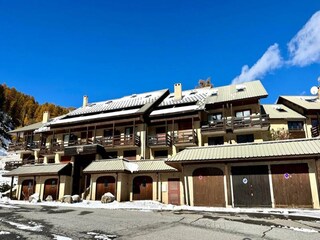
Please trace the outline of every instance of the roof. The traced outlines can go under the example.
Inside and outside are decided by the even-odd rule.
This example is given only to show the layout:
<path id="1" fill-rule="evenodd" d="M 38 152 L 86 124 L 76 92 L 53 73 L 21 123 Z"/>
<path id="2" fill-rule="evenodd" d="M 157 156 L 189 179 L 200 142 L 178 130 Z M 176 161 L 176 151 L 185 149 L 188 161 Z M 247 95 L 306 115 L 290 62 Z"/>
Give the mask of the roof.
<path id="1" fill-rule="evenodd" d="M 211 88 L 209 87 L 204 87 L 206 88 L 201 88 L 189 90 L 182 91 L 182 96 L 181 100 L 176 100 L 174 97 L 174 92 L 169 95 L 163 100 L 159 106 L 161 109 L 161 107 L 174 105 L 174 106 L 183 104 L 192 103 L 197 103 L 206 99 L 207 97 L 211 92 Z"/>
<path id="2" fill-rule="evenodd" d="M 146 104 L 155 102 L 158 99 L 168 92 L 167 88 L 166 90 L 161 90 L 150 92 L 138 94 L 134 94 L 120 98 L 116 99 L 108 100 L 100 102 L 89 103 L 87 107 L 81 107 L 67 114 L 67 118 L 68 117 L 91 114 L 111 111 L 124 109 L 129 108 L 137 107 L 141 107 Z"/>
<path id="3" fill-rule="evenodd" d="M 167 160 L 168 163 L 173 162 L 181 162 L 204 161 L 233 161 L 265 159 L 267 158 L 292 157 L 313 156 L 320 157 L 320 138 L 313 138 L 309 139 L 300 139 L 276 141 L 263 142 L 259 143 L 234 144 L 226 145 L 220 145 L 200 147 L 193 147 L 187 148 L 170 159 Z"/>
<path id="4" fill-rule="evenodd" d="M 266 114 L 268 114 L 270 119 L 305 119 L 305 116 L 302 115 L 289 108 L 282 104 L 264 104 L 262 105 L 261 105 L 264 110 Z"/>
<path id="5" fill-rule="evenodd" d="M 29 176 L 48 175 L 57 175 L 68 166 L 72 167 L 71 166 L 71 165 L 67 163 L 65 164 L 53 164 L 33 165 L 25 165 L 13 170 L 9 172 L 4 174 L 3 176 Z"/>
<path id="6" fill-rule="evenodd" d="M 125 159 L 111 159 L 109 160 L 101 160 L 92 162 L 89 166 L 84 169 L 84 173 L 91 173 L 114 172 L 126 172 L 124 171 L 131 172 L 160 172 L 177 171 L 176 169 L 166 164 L 164 160 L 147 160 L 129 161 Z"/>
<path id="7" fill-rule="evenodd" d="M 266 97 L 269 95 L 268 94 L 263 86 L 259 80 L 248 82 L 238 84 L 212 88 L 211 91 L 211 96 L 207 97 L 206 104 L 211 104 L 227 102 L 251 98 L 261 98 Z"/>
<path id="8" fill-rule="evenodd" d="M 153 112 L 149 115 L 152 116 L 157 116 L 166 114 L 170 114 L 183 113 L 195 111 L 200 109 L 202 108 L 197 105 L 192 105 L 188 106 L 178 107 L 170 108 L 160 109 L 152 111 Z"/>
<path id="9" fill-rule="evenodd" d="M 46 123 L 39 122 L 37 123 L 35 123 L 30 125 L 15 129 L 15 130 L 10 131 L 10 133 L 15 133 L 22 132 L 33 131 L 44 126 L 45 124 Z"/>
<path id="10" fill-rule="evenodd" d="M 282 100 L 283 99 L 288 101 L 303 108 L 307 110 L 320 110 L 320 100 L 316 97 L 318 96 L 280 96 L 277 101 L 277 103 L 283 103 Z"/>

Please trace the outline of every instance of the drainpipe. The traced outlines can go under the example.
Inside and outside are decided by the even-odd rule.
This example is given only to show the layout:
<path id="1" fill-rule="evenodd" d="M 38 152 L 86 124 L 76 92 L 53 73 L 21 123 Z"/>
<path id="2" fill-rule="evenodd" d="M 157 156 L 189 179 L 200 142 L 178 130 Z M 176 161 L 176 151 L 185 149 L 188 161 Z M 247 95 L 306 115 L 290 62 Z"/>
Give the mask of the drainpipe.
<path id="1" fill-rule="evenodd" d="M 10 193 L 9 198 L 12 199 L 12 190 L 13 186 L 14 176 L 12 176 L 11 181 Z"/>
<path id="2" fill-rule="evenodd" d="M 59 197 L 60 185 L 60 173 L 58 176 L 57 188 L 56 195 L 56 199 L 57 201 Z"/>
<path id="3" fill-rule="evenodd" d="M 115 196 L 117 201 L 121 200 L 119 199 L 118 198 L 118 172 L 116 172 L 116 176 L 115 181 L 116 185 L 115 183 Z"/>

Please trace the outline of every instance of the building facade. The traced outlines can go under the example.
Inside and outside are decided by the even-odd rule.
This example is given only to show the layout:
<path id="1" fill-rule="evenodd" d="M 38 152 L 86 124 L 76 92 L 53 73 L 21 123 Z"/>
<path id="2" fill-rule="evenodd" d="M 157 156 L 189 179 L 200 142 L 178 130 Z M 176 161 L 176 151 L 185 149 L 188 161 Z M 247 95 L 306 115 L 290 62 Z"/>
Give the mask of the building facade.
<path id="1" fill-rule="evenodd" d="M 175 84 L 172 94 L 167 89 L 151 92 L 131 95 L 116 99 L 93 103 L 88 103 L 88 97 L 84 96 L 82 106 L 66 115 L 53 118 L 46 112 L 42 122 L 11 131 L 15 140 L 10 146 L 10 150 L 20 152 L 22 166 L 9 172 L 7 176 L 18 177 L 18 189 L 15 195 L 20 200 L 27 199 L 34 192 L 38 192 L 44 201 L 48 195 L 55 195 L 54 200 L 59 199 L 64 195 L 79 194 L 83 199 L 100 200 L 105 191 L 113 193 L 118 201 L 151 200 L 180 205 L 249 207 L 253 206 L 270 207 L 302 207 L 319 208 L 318 180 L 318 163 L 317 159 L 320 155 L 320 148 L 313 150 L 312 146 L 320 141 L 312 132 L 318 112 L 305 110 L 279 98 L 278 104 L 270 105 L 260 104 L 261 99 L 266 98 L 268 94 L 259 80 L 242 84 L 210 88 L 183 90 L 181 84 Z M 288 191 L 308 189 L 303 195 L 306 199 L 299 200 L 285 199 L 280 190 L 274 186 L 288 187 Z M 270 133 L 271 129 L 284 129 L 288 131 L 290 140 L 281 141 L 271 141 Z M 290 148 L 285 154 L 280 153 L 270 156 L 269 149 L 274 153 L 276 148 Z M 287 179 L 294 180 L 287 186 L 288 181 L 282 181 L 281 174 Z M 293 144 L 297 149 L 296 156 L 292 156 L 290 151 L 294 152 Z M 246 155 L 232 155 L 231 152 L 239 152 Z M 256 157 L 256 150 L 264 153 Z M 198 160 L 204 153 L 207 158 Z M 297 196 L 296 192 L 291 196 Z"/>

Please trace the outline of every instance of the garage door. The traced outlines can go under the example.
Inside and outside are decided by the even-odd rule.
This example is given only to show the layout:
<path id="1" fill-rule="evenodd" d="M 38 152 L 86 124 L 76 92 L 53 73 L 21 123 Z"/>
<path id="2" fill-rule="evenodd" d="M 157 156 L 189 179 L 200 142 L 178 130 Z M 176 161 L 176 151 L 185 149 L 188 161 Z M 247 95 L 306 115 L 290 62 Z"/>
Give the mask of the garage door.
<path id="1" fill-rule="evenodd" d="M 295 164 L 273 165 L 271 166 L 273 187 L 275 204 L 276 207 L 308 207 L 312 208 L 312 199 L 310 183 L 307 163 L 303 163 L 299 164 Z"/>
<path id="2" fill-rule="evenodd" d="M 133 181 L 133 200 L 152 200 L 152 184 L 153 182 L 151 177 L 147 176 L 137 176 L 139 177 L 135 177 Z"/>
<path id="3" fill-rule="evenodd" d="M 224 179 L 224 175 L 222 170 L 218 168 L 208 167 L 210 168 L 202 168 L 196 169 L 193 173 L 193 190 L 194 206 L 216 206 L 225 207 Z"/>
<path id="4" fill-rule="evenodd" d="M 249 166 L 233 167 L 231 168 L 232 178 L 232 183 L 234 203 L 234 207 L 271 207 L 272 205 L 271 203 L 270 188 L 268 172 L 268 165 L 260 165 L 258 166 Z"/>
<path id="5" fill-rule="evenodd" d="M 168 179 L 168 203 L 171 204 L 176 205 L 180 205 L 180 179 L 178 178 L 172 178 Z"/>
<path id="6" fill-rule="evenodd" d="M 102 176 L 97 179 L 96 192 L 96 196 L 95 200 L 101 200 L 101 198 L 105 193 L 109 192 L 115 195 L 115 178 L 111 176 Z"/>
<path id="7" fill-rule="evenodd" d="M 55 179 L 47 179 L 45 182 L 44 196 L 43 199 L 46 199 L 47 197 L 47 196 L 51 195 L 53 199 L 53 200 L 57 200 L 58 188 L 58 179 L 54 178 Z"/>
<path id="8" fill-rule="evenodd" d="M 29 196 L 31 196 L 34 192 L 34 188 L 36 184 L 36 182 L 34 180 L 30 179 L 29 180 L 25 180 L 22 182 L 22 186 L 20 200 L 29 200 Z"/>

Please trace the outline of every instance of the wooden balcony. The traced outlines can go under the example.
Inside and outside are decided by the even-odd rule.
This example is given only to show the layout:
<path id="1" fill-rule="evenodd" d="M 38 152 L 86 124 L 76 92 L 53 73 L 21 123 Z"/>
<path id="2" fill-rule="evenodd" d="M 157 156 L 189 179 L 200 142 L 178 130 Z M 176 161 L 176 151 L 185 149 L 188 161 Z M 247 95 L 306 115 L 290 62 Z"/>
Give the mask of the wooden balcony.
<path id="1" fill-rule="evenodd" d="M 136 146 L 140 146 L 141 143 L 140 136 L 132 134 L 128 135 L 118 135 L 105 137 L 97 138 L 95 139 L 95 143 L 99 144 L 105 147 L 121 147 Z"/>
<path id="2" fill-rule="evenodd" d="M 43 155 L 51 155 L 57 153 L 55 152 L 60 152 L 64 151 L 64 145 L 62 144 L 60 144 L 56 142 L 54 143 L 49 147 L 42 146 L 40 149 L 40 154 Z"/>
<path id="3" fill-rule="evenodd" d="M 269 121 L 269 116 L 267 115 L 250 115 L 252 116 L 242 117 L 231 117 L 223 118 L 223 119 L 210 122 L 203 122 L 201 128 L 203 134 L 209 134 L 217 132 L 220 133 L 224 133 L 228 131 L 232 131 L 231 132 L 235 131 L 248 130 L 248 129 L 253 130 L 262 130 L 265 129 L 266 131 L 270 124 Z"/>
<path id="4" fill-rule="evenodd" d="M 25 142 L 17 142 L 13 143 L 10 143 L 9 146 L 8 151 L 21 151 L 32 150 L 39 149 L 40 147 L 40 142 L 33 142 L 29 143 Z"/>
<path id="5" fill-rule="evenodd" d="M 172 138 L 169 134 L 165 133 L 160 133 L 162 134 L 148 135 L 148 145 L 149 147 L 166 146 L 172 146 Z"/>
<path id="6" fill-rule="evenodd" d="M 305 132 L 304 130 L 289 130 L 290 138 L 291 139 L 295 139 L 304 138 L 306 137 Z"/>
<path id="7" fill-rule="evenodd" d="M 174 145 L 197 145 L 198 143 L 198 141 L 196 133 L 193 129 L 189 129 L 191 130 L 181 130 L 176 133 L 173 140 Z"/>

